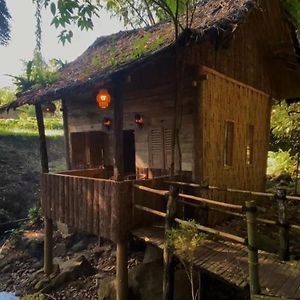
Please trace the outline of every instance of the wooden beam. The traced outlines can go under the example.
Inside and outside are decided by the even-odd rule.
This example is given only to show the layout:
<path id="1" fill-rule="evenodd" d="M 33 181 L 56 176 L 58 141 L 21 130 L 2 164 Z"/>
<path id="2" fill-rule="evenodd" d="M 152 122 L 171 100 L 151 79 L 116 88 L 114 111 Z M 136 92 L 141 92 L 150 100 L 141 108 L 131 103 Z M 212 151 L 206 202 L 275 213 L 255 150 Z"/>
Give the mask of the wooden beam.
<path id="1" fill-rule="evenodd" d="M 68 116 L 68 110 L 65 99 L 63 99 L 61 100 L 62 106 L 63 126 L 64 131 L 65 143 L 66 162 L 66 163 L 68 171 L 69 170 L 71 169 L 71 165 L 70 148 L 70 139 L 69 135 Z"/>
<path id="2" fill-rule="evenodd" d="M 36 104 L 35 106 L 35 110 L 37 123 L 39 135 L 40 145 L 40 158 L 41 162 L 42 170 L 43 173 L 47 173 L 49 172 L 48 159 L 47 147 L 45 131 L 44 120 L 41 104 Z"/>
<path id="3" fill-rule="evenodd" d="M 123 113 L 124 115 L 123 108 L 123 93 L 122 95 L 123 87 L 123 77 L 119 76 L 115 78 L 115 86 L 113 96 L 113 105 L 114 119 L 113 123 L 114 133 L 114 180 L 120 181 L 124 179 L 124 172 L 123 149 Z"/>
<path id="4" fill-rule="evenodd" d="M 44 220 L 44 271 L 47 276 L 51 274 L 53 270 L 53 221 L 49 218 L 45 217 Z M 35 109 L 40 141 L 40 155 L 42 170 L 43 173 L 49 173 L 49 169 L 48 158 L 46 138 L 45 132 L 44 119 L 41 104 L 35 104 Z"/>

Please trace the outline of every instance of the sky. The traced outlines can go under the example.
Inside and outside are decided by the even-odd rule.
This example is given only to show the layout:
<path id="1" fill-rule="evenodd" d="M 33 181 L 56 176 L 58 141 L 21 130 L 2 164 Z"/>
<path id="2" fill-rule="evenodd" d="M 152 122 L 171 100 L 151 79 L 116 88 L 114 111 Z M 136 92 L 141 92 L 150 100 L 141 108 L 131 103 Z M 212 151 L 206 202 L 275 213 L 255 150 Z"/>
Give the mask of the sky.
<path id="1" fill-rule="evenodd" d="M 11 78 L 4 74 L 15 75 L 20 75 L 24 69 L 24 65 L 23 60 L 27 61 L 32 59 L 35 43 L 35 7 L 31 0 L 6 0 L 8 8 L 12 17 L 11 32 L 11 40 L 8 46 L 0 46 L 0 88 L 14 85 Z M 53 26 L 50 26 L 51 20 L 51 12 L 43 10 L 42 41 L 42 54 L 46 60 L 55 58 L 70 62 L 80 55 L 94 42 L 97 37 L 117 32 L 124 29 L 120 21 L 116 18 L 111 18 L 107 12 L 101 11 L 100 18 L 95 19 L 93 31 L 81 31 L 76 28 L 73 29 L 74 35 L 71 44 L 62 45 L 58 40 L 59 29 L 57 29 Z"/>

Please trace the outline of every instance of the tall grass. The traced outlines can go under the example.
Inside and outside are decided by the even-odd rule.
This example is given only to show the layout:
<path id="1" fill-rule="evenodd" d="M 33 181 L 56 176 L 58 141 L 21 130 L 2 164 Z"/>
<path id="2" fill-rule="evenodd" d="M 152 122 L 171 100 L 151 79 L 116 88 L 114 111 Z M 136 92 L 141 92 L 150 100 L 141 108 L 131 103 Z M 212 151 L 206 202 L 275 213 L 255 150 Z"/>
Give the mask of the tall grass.
<path id="1" fill-rule="evenodd" d="M 37 135 L 38 133 L 37 123 L 35 117 L 27 117 L 23 117 L 16 119 L 0 119 L 0 135 L 9 135 L 13 134 L 14 135 L 18 134 L 27 135 Z M 63 126 L 62 119 L 59 117 L 53 116 L 55 117 L 44 118 L 47 134 L 52 135 L 58 135 L 58 136 L 63 134 Z"/>

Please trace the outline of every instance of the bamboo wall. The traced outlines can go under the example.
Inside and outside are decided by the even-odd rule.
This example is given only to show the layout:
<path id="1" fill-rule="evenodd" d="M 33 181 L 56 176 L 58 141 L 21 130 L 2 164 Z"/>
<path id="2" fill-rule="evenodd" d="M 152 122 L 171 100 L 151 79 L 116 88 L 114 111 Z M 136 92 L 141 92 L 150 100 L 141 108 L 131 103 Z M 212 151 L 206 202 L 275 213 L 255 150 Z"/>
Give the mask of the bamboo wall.
<path id="1" fill-rule="evenodd" d="M 239 25 L 233 35 L 222 36 L 222 31 L 219 32 L 220 36 L 214 43 L 210 40 L 188 49 L 188 53 L 189 63 L 195 65 L 204 65 L 228 76 L 251 86 L 268 94 L 277 99 L 299 97 L 300 93 L 299 81 L 300 75 L 299 65 L 295 52 L 295 46 L 291 36 L 291 28 L 287 20 L 283 11 L 279 0 L 265 0 L 260 2 L 259 8 L 252 11 L 250 15 Z"/>
<path id="2" fill-rule="evenodd" d="M 266 94 L 238 82 L 207 68 L 203 68 L 203 73 L 207 74 L 207 80 L 204 81 L 202 94 L 203 120 L 202 124 L 203 128 L 203 180 L 208 182 L 211 185 L 254 190 L 258 191 L 264 190 L 268 145 L 270 109 L 270 97 Z M 234 134 L 232 147 L 233 151 L 233 159 L 232 166 L 224 166 L 225 137 L 225 121 L 231 121 L 234 125 Z M 253 153 L 252 164 L 247 164 L 246 160 L 247 138 L 247 129 L 249 125 L 253 126 L 254 130 L 252 153 Z"/>
<path id="3" fill-rule="evenodd" d="M 53 220 L 67 224 L 71 228 L 106 238 L 116 242 L 130 231 L 131 223 L 132 182 L 117 182 L 113 181 L 57 174 L 42 174 L 41 191 L 42 207 L 44 215 Z"/>

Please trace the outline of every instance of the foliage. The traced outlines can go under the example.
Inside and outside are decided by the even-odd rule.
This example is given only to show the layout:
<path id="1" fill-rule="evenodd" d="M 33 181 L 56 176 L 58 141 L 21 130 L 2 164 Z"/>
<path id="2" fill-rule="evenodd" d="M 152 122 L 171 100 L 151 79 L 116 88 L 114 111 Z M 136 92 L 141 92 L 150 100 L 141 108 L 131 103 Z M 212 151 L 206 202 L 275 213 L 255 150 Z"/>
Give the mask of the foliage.
<path id="1" fill-rule="evenodd" d="M 33 60 L 25 62 L 26 72 L 19 76 L 15 76 L 9 75 L 14 78 L 14 83 L 16 86 L 18 92 L 24 92 L 34 87 L 38 87 L 47 85 L 53 83 L 59 79 L 57 72 L 58 69 L 64 65 L 61 60 L 54 59 L 50 60 L 48 64 L 42 59 L 39 53 L 35 53 Z"/>
<path id="2" fill-rule="evenodd" d="M 298 38 L 300 38 L 300 1 L 298 0 L 283 0 L 283 2 L 288 12 L 293 23 L 298 31 Z"/>
<path id="3" fill-rule="evenodd" d="M 35 117 L 21 117 L 23 118 L 15 119 L 0 119 L 0 132 L 1 134 L 16 133 L 20 132 L 31 134 L 37 134 L 38 132 L 37 123 Z M 47 130 L 63 130 L 63 126 L 61 117 L 55 116 L 54 117 L 46 118 L 44 119 L 45 123 L 45 126 Z"/>
<path id="4" fill-rule="evenodd" d="M 0 89 L 0 106 L 2 106 L 13 101 L 15 98 L 15 92 L 9 88 L 4 88 Z"/>
<path id="5" fill-rule="evenodd" d="M 295 155 L 299 152 L 300 138 L 300 103 L 288 105 L 286 102 L 281 102 L 274 106 L 272 111 L 271 124 L 272 136 L 272 149 L 276 150 L 281 147 L 283 150 L 290 151 L 291 155 Z"/>
<path id="6" fill-rule="evenodd" d="M 203 243 L 206 237 L 206 235 L 198 231 L 195 220 L 181 222 L 179 227 L 175 229 L 171 229 L 167 234 L 167 238 L 168 246 L 174 251 L 176 255 L 180 260 L 183 265 L 191 285 L 192 300 L 200 299 L 199 289 L 195 291 L 194 282 L 194 267 L 193 260 L 194 262 L 196 252 Z"/>
<path id="7" fill-rule="evenodd" d="M 33 207 L 34 208 L 30 208 L 28 212 L 28 216 L 29 220 L 27 225 L 31 227 L 32 226 L 37 226 L 42 224 L 42 213 L 41 208 Z"/>
<path id="8" fill-rule="evenodd" d="M 10 39 L 10 23 L 11 17 L 9 12 L 7 8 L 6 1 L 4 0 L 0 0 L 0 45 L 7 45 L 7 44 Z"/>
<path id="9" fill-rule="evenodd" d="M 179 31 L 191 27 L 196 7 L 202 0 L 141 0 L 135 1 L 131 0 L 127 1 L 123 0 L 92 0 L 88 1 L 72 0 L 44 0 L 45 7 L 50 7 L 53 17 L 52 24 L 57 28 L 62 28 L 59 38 L 62 43 L 71 42 L 73 35 L 70 25 L 75 25 L 82 30 L 88 30 L 93 29 L 93 17 L 99 17 L 99 10 L 103 8 L 107 9 L 112 15 L 117 16 L 124 22 L 125 26 L 130 26 L 134 28 L 145 26 L 153 25 L 164 19 L 171 19 L 175 26 L 175 39 L 178 35 Z M 181 19 L 179 17 L 185 14 L 185 18 Z"/>
<path id="10" fill-rule="evenodd" d="M 269 151 L 268 156 L 268 162 L 267 173 L 269 176 L 276 177 L 282 174 L 286 173 L 291 175 L 294 173 L 295 169 L 295 163 L 296 165 L 295 159 L 291 156 L 290 152 L 286 151 L 279 150 L 278 152 Z"/>

